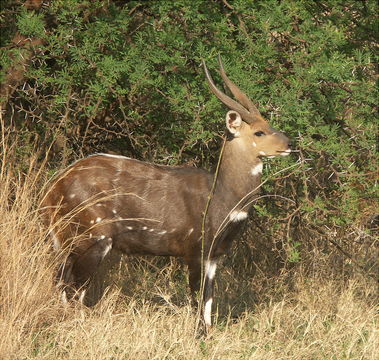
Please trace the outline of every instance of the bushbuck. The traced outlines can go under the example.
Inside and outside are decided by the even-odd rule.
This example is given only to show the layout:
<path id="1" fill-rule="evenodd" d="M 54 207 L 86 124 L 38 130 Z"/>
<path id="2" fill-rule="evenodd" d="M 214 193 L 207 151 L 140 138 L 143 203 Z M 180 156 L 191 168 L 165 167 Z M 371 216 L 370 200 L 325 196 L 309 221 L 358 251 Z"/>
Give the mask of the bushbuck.
<path id="1" fill-rule="evenodd" d="M 234 100 L 216 87 L 204 62 L 205 75 L 211 90 L 229 109 L 226 115 L 227 134 L 217 173 L 191 167 L 162 166 L 117 155 L 95 154 L 77 161 L 56 176 L 42 201 L 45 221 L 49 226 L 54 249 L 67 254 L 58 272 L 57 277 L 63 300 L 67 302 L 68 294 L 74 292 L 82 302 L 89 282 L 101 262 L 110 251 L 117 251 L 129 255 L 149 255 L 182 257 L 188 267 L 190 291 L 195 294 L 203 283 L 203 317 L 206 325 L 210 327 L 214 281 L 217 264 L 221 256 L 227 253 L 234 239 L 248 217 L 252 201 L 258 196 L 263 165 L 261 157 L 288 156 L 291 151 L 288 137 L 270 126 L 252 102 L 227 76 L 219 57 L 220 73 L 226 86 L 234 96 Z"/>

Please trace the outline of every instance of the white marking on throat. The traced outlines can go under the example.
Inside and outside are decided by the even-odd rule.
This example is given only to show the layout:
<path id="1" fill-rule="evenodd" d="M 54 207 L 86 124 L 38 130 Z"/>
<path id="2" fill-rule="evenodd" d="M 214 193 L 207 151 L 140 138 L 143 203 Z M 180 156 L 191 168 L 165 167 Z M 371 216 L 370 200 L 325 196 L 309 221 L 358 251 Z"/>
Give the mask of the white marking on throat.
<path id="1" fill-rule="evenodd" d="M 264 163 L 260 162 L 258 164 L 254 166 L 251 170 L 251 175 L 255 176 L 261 174 L 263 170 L 263 164 Z"/>
<path id="2" fill-rule="evenodd" d="M 244 220 L 247 218 L 248 214 L 246 211 L 242 211 L 234 210 L 230 215 L 230 221 L 236 222 Z"/>
<path id="3" fill-rule="evenodd" d="M 286 156 L 290 155 L 291 151 L 291 149 L 288 149 L 280 153 L 281 156 Z"/>
<path id="4" fill-rule="evenodd" d="M 204 310 L 204 320 L 206 325 L 210 326 L 212 325 L 211 318 L 211 312 L 213 299 L 211 298 L 206 302 Z"/>

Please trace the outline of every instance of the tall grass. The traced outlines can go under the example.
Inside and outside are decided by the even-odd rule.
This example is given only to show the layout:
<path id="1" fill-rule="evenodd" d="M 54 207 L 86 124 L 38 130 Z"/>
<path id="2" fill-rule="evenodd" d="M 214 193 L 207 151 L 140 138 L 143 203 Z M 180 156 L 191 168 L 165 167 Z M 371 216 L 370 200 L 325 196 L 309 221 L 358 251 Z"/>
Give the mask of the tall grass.
<path id="1" fill-rule="evenodd" d="M 185 277 L 177 262 L 173 261 L 162 266 L 159 260 L 154 264 L 147 260 L 133 264 L 124 259 L 110 277 L 114 284 L 94 307 L 88 308 L 77 304 L 63 306 L 53 285 L 53 276 L 56 260 L 47 237 L 48 229 L 43 227 L 37 207 L 44 181 L 43 169 L 37 167 L 32 154 L 29 165 L 20 170 L 15 158 L 16 148 L 10 147 L 3 136 L 0 190 L 0 359 L 220 359 L 379 359 L 379 318 L 376 305 L 377 285 L 358 275 L 346 280 L 323 279 L 319 277 L 307 278 L 300 270 L 294 273 L 291 286 L 277 278 L 267 291 L 275 295 L 268 301 L 255 301 L 235 318 L 228 308 L 224 297 L 219 290 L 218 298 L 219 306 L 216 316 L 216 324 L 210 334 L 196 333 L 196 317 L 188 299 Z M 239 282 L 228 273 L 228 281 Z M 220 289 L 225 278 L 220 273 Z M 233 302 L 246 302 L 244 298 Z M 234 298 L 229 292 L 228 298 Z"/>

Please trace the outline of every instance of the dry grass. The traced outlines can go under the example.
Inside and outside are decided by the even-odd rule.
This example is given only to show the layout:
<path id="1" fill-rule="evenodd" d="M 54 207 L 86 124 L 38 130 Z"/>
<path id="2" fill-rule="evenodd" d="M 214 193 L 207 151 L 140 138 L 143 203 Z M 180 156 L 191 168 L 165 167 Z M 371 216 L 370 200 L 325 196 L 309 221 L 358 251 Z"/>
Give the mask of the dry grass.
<path id="1" fill-rule="evenodd" d="M 136 270 L 140 277 L 131 284 L 135 295 L 127 294 L 118 287 L 114 285 L 96 306 L 88 308 L 79 305 L 62 307 L 53 285 L 54 256 L 46 239 L 46 229 L 42 227 L 36 208 L 40 176 L 32 171 L 22 176 L 12 173 L 12 167 L 3 163 L 0 182 L 0 295 L 0 359 L 219 359 L 379 359 L 378 316 L 375 297 L 377 290 L 374 283 L 358 276 L 346 282 L 304 278 L 298 273 L 290 290 L 278 281 L 277 290 L 280 295 L 270 302 L 258 302 L 254 308 L 249 308 L 236 319 L 232 319 L 229 312 L 220 309 L 217 324 L 211 334 L 206 337 L 200 333 L 195 333 L 196 318 L 183 291 L 186 282 L 182 279 L 167 283 L 167 277 L 178 273 L 174 262 L 160 271 L 161 282 L 157 282 L 142 265 Z M 165 300 L 158 304 L 148 297 L 152 293 Z M 182 299 L 180 306 L 170 296 L 172 290 Z"/>

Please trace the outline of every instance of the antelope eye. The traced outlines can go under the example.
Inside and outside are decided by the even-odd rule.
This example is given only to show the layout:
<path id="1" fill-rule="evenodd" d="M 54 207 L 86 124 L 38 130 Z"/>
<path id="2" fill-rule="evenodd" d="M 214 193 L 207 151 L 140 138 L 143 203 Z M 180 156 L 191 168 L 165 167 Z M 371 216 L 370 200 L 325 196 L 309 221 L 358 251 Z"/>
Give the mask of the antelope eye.
<path id="1" fill-rule="evenodd" d="M 254 135 L 259 137 L 264 135 L 266 134 L 262 131 L 258 131 L 254 133 Z"/>

